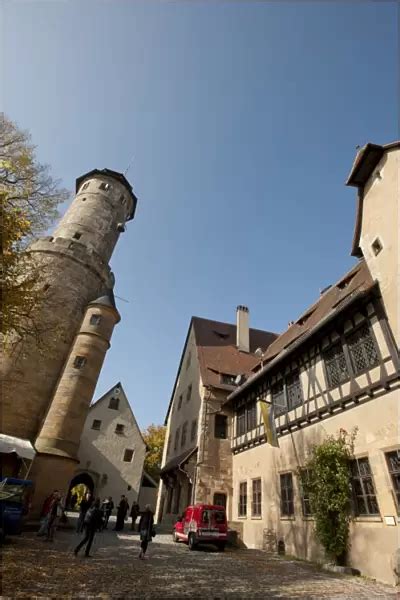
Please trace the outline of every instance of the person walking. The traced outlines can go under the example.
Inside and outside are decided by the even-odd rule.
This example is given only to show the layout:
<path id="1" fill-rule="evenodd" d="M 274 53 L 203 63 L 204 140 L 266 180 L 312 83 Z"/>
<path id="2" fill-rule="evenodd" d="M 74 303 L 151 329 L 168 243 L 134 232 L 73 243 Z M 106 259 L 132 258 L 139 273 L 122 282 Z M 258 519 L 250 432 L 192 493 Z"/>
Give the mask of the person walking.
<path id="1" fill-rule="evenodd" d="M 85 535 L 81 541 L 74 550 L 74 555 L 77 556 L 81 548 L 86 544 L 85 553 L 85 557 L 90 557 L 90 552 L 95 535 L 96 531 L 102 528 L 103 522 L 102 517 L 103 513 L 100 507 L 100 500 L 98 497 L 93 504 L 86 513 L 84 520 L 84 525 Z"/>
<path id="2" fill-rule="evenodd" d="M 45 500 L 43 504 L 41 513 L 40 518 L 40 527 L 38 533 L 37 531 L 37 536 L 41 537 L 46 535 L 47 533 L 49 521 L 49 512 L 55 496 L 58 492 L 58 490 L 54 490 Z"/>
<path id="3" fill-rule="evenodd" d="M 135 531 L 135 525 L 137 518 L 139 514 L 140 509 L 139 504 L 135 501 L 134 501 L 131 508 L 130 515 L 132 520 L 131 525 L 131 530 L 134 531 Z"/>
<path id="4" fill-rule="evenodd" d="M 114 508 L 114 504 L 111 496 L 110 496 L 104 500 L 102 504 L 103 518 L 103 529 L 107 529 L 108 525 L 108 522 Z"/>
<path id="5" fill-rule="evenodd" d="M 154 517 L 153 513 L 149 504 L 147 504 L 144 512 L 141 517 L 139 524 L 139 528 L 141 544 L 141 550 L 138 558 L 144 560 L 148 545 L 148 543 L 152 541 L 152 539 L 155 535 L 154 522 Z"/>
<path id="6" fill-rule="evenodd" d="M 92 498 L 90 492 L 87 492 L 81 502 L 79 506 L 79 515 L 77 525 L 77 533 L 79 533 L 83 532 L 85 515 L 92 504 Z"/>
<path id="7" fill-rule="evenodd" d="M 54 536 L 59 520 L 63 513 L 62 499 L 60 493 L 56 492 L 54 495 L 52 503 L 49 512 L 48 519 L 48 523 L 45 541 L 54 541 Z"/>
<path id="8" fill-rule="evenodd" d="M 122 494 L 120 502 L 117 509 L 117 516 L 116 525 L 114 529 L 114 531 L 122 531 L 124 527 L 124 522 L 129 508 L 129 504 L 124 494 L 123 496 Z"/>

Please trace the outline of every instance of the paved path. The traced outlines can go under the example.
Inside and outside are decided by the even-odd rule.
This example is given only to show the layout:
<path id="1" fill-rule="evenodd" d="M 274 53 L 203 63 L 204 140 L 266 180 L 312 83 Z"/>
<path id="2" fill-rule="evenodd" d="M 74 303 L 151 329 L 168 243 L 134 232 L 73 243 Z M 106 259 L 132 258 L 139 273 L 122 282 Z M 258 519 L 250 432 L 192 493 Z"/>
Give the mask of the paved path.
<path id="1" fill-rule="evenodd" d="M 221 554 L 212 548 L 190 552 L 185 544 L 173 544 L 170 535 L 158 535 L 149 546 L 149 559 L 145 561 L 138 560 L 139 543 L 138 535 L 127 531 L 120 534 L 110 531 L 97 534 L 93 550 L 93 559 L 74 558 L 72 550 L 79 538 L 73 531 L 58 531 L 53 545 L 29 532 L 3 547 L 2 574 L 2 598 L 14 598 L 145 599 L 183 598 L 204 599 L 298 599 L 387 599 L 394 600 L 400 597 L 392 588 L 360 578 L 338 576 L 318 570 L 308 563 L 268 557 L 264 552 L 253 550 L 228 550 Z"/>

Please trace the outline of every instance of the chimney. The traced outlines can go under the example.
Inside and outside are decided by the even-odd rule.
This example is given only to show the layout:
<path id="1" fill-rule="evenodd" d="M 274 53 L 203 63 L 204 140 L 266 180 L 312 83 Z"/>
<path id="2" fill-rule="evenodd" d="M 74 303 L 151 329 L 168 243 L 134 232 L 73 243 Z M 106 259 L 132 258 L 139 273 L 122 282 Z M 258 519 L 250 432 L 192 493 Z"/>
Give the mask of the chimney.
<path id="1" fill-rule="evenodd" d="M 237 322 L 237 340 L 236 344 L 239 351 L 246 352 L 250 352 L 249 333 L 249 310 L 247 307 L 239 305 L 236 312 Z"/>

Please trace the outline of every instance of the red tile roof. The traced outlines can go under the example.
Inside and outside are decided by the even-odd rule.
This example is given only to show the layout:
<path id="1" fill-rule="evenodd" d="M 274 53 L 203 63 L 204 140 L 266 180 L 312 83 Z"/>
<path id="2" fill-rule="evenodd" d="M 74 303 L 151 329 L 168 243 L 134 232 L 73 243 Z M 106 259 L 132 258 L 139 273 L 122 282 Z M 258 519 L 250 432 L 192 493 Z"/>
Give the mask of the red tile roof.
<path id="1" fill-rule="evenodd" d="M 264 372 L 268 370 L 272 362 L 276 364 L 288 354 L 292 348 L 299 345 L 315 332 L 327 321 L 342 309 L 356 297 L 371 290 L 376 285 L 364 260 L 359 262 L 334 285 L 327 289 L 314 304 L 305 311 L 289 328 L 270 344 L 264 355 L 263 362 L 264 366 L 260 370 L 260 359 L 254 360 L 253 371 L 258 373 L 250 378 L 239 388 L 233 391 L 229 399 L 237 396 Z"/>
<path id="2" fill-rule="evenodd" d="M 254 364 L 254 351 L 260 347 L 264 352 L 278 336 L 277 334 L 257 329 L 250 329 L 250 353 L 239 351 L 236 345 L 236 325 L 214 321 L 193 316 L 192 322 L 193 324 L 202 380 L 202 384 L 229 390 L 234 386 L 224 385 L 221 381 L 220 374 L 237 375 L 250 373 Z"/>

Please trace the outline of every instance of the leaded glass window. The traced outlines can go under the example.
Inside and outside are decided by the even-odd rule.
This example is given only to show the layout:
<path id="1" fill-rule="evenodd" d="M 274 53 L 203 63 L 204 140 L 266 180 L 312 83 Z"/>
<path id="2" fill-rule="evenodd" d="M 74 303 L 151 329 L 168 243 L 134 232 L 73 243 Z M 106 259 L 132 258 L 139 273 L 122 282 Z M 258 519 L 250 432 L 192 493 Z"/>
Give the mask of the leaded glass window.
<path id="1" fill-rule="evenodd" d="M 245 434 L 246 430 L 246 411 L 244 406 L 238 410 L 237 415 L 237 435 L 240 436 Z"/>
<path id="2" fill-rule="evenodd" d="M 271 390 L 272 398 L 272 402 L 274 407 L 274 411 L 276 416 L 286 411 L 285 393 L 284 390 L 283 379 L 277 383 L 273 385 Z"/>
<path id="3" fill-rule="evenodd" d="M 392 480 L 392 484 L 397 506 L 398 514 L 400 511 L 400 450 L 396 450 L 386 454 L 386 458 L 389 472 Z"/>
<path id="4" fill-rule="evenodd" d="M 247 407 L 247 430 L 249 431 L 257 427 L 257 406 L 255 401 L 252 401 Z"/>
<path id="5" fill-rule="evenodd" d="M 347 344 L 349 349 L 352 365 L 355 374 L 359 373 L 367 369 L 372 367 L 378 363 L 378 354 L 371 332 L 370 327 L 366 321 L 362 326 L 358 328 L 352 333 L 346 337 Z"/>
<path id="6" fill-rule="evenodd" d="M 356 515 L 380 515 L 379 511 L 372 474 L 368 458 L 365 458 L 354 459 L 351 463 L 352 479 L 352 485 L 354 501 L 354 506 Z"/>
<path id="7" fill-rule="evenodd" d="M 287 395 L 288 411 L 295 407 L 301 405 L 303 400 L 301 383 L 299 373 L 295 372 L 286 377 L 286 387 Z"/>
<path id="8" fill-rule="evenodd" d="M 341 343 L 337 343 L 324 352 L 324 357 L 328 382 L 329 387 L 335 387 L 350 377 L 342 345 Z"/>

